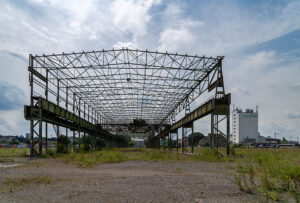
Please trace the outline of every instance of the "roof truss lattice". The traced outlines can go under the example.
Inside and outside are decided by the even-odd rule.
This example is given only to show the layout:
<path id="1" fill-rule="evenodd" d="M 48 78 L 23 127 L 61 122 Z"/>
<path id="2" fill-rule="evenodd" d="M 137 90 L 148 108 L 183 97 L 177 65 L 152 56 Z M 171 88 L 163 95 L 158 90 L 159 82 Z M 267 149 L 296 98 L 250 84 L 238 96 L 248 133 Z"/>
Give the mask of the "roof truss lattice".
<path id="1" fill-rule="evenodd" d="M 144 119 L 150 124 L 157 124 L 165 122 L 167 117 L 183 102 L 208 75 L 222 57 L 215 58 L 202 56 L 195 56 L 147 51 L 124 49 L 108 50 L 74 53 L 33 56 L 33 68 L 44 75 L 47 70 L 49 80 L 57 80 L 61 84 L 59 88 L 68 88 L 70 93 L 74 94 L 98 113 L 108 119 L 113 123 L 126 124 L 131 123 L 133 119 Z"/>

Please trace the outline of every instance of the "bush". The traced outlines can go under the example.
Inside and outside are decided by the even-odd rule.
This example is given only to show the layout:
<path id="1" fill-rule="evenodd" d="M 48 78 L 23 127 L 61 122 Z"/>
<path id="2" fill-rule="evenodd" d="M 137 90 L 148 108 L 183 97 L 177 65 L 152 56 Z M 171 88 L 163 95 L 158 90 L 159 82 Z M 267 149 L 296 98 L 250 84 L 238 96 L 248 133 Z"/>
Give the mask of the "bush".
<path id="1" fill-rule="evenodd" d="M 83 145 L 83 150 L 86 152 L 90 151 L 91 149 L 90 145 L 86 144 Z"/>
<path id="2" fill-rule="evenodd" d="M 64 144 L 58 144 L 57 147 L 57 153 L 66 153 L 66 149 Z"/>

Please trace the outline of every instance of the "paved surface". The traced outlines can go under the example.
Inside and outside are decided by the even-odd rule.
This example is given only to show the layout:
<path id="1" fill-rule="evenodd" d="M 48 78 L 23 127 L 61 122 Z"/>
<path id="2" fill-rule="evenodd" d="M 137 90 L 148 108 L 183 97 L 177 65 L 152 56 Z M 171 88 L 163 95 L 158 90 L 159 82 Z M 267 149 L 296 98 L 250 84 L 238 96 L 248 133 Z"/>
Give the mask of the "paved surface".
<path id="1" fill-rule="evenodd" d="M 121 163 L 109 164 L 100 164 L 91 168 L 78 168 L 76 164 L 66 163 L 60 160 L 50 159 L 29 160 L 24 158 L 14 161 L 23 164 L 18 166 L 0 169 L 0 202 L 106 202 L 252 202 L 253 197 L 240 191 L 236 185 L 234 179 L 233 163 L 188 162 L 162 162 L 130 161 Z"/>

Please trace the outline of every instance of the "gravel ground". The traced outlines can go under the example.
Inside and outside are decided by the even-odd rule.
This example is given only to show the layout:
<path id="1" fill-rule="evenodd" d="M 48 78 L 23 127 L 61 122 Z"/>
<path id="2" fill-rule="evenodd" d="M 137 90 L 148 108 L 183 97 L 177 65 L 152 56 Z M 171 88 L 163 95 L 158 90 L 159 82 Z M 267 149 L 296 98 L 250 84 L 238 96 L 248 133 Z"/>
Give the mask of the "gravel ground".
<path id="1" fill-rule="evenodd" d="M 79 168 L 74 164 L 55 159 L 41 159 L 31 160 L 24 158 L 18 158 L 14 163 L 22 164 L 15 167 L 0 168 L 0 202 L 110 202 L 254 202 L 253 197 L 240 191 L 236 185 L 234 179 L 233 163 L 188 162 L 177 162 L 173 161 L 167 162 L 131 161 L 121 163 L 109 164 L 100 164 L 91 168 Z"/>

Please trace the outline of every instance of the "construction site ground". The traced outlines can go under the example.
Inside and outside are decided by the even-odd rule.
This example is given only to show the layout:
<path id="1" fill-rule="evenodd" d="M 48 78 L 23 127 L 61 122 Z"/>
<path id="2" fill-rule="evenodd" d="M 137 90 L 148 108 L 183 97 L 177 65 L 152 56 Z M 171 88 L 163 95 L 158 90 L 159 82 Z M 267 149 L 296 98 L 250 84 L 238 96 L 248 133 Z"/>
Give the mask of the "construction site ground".
<path id="1" fill-rule="evenodd" d="M 71 162 L 67 163 L 59 159 L 38 159 L 20 158 L 13 158 L 7 161 L 8 166 L 13 165 L 10 167 L 0 167 L 0 202 L 251 202 L 255 201 L 252 196 L 241 191 L 239 189 L 235 182 L 234 163 L 228 162 L 193 162 L 171 161 L 127 161 L 119 163 L 103 163 L 87 168 L 82 168 Z"/>

